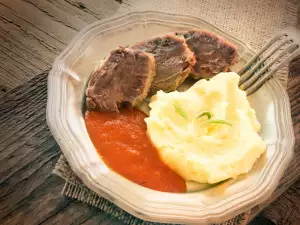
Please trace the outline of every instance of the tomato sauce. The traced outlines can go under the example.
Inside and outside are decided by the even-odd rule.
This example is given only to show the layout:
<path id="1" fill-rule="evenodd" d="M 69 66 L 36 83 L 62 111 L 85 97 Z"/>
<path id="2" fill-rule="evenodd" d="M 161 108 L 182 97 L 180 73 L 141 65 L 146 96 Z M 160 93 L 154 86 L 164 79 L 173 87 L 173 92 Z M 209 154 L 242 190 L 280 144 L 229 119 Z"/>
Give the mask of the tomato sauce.
<path id="1" fill-rule="evenodd" d="M 147 127 L 144 121 L 146 115 L 141 111 L 134 109 L 121 109 L 120 114 L 88 111 L 85 116 L 85 121 L 88 133 L 96 149 L 108 167 L 128 179 L 145 187 L 160 191 L 169 192 L 176 192 L 178 193 L 186 191 L 185 181 L 177 174 L 162 162 L 156 149 L 152 144 L 146 133 Z"/>

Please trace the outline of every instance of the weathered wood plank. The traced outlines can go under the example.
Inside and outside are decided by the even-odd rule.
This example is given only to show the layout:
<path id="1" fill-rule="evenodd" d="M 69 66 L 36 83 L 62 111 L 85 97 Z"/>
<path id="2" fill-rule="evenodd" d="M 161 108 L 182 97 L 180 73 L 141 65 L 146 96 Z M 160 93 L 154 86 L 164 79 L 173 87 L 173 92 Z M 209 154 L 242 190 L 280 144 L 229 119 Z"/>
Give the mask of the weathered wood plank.
<path id="1" fill-rule="evenodd" d="M 79 0 L 2 0 L 0 3 L 0 50 L 1 54 L 0 67 L 0 97 L 9 90 L 23 83 L 37 74 L 49 68 L 55 58 L 77 33 L 77 32 L 88 24 L 116 13 L 122 4 L 122 11 L 135 8 L 138 5 L 136 0 L 87 0 L 83 1 Z M 298 0 L 288 0 L 295 5 Z"/>
<path id="2" fill-rule="evenodd" d="M 48 71 L 46 71 L 18 89 L 13 90 L 0 99 L 0 204 L 0 218 L 1 224 L 66 224 L 79 224 L 88 221 L 93 222 L 95 217 L 98 221 L 103 221 L 103 224 L 108 224 L 111 220 L 109 216 L 104 213 L 99 209 L 83 204 L 75 202 L 71 199 L 62 196 L 61 191 L 65 181 L 56 176 L 51 174 L 60 152 L 59 148 L 54 139 L 51 135 L 46 123 L 45 115 L 47 96 L 47 78 Z"/>
<path id="3" fill-rule="evenodd" d="M 123 225 L 125 224 L 121 221 L 114 218 L 109 215 L 104 213 L 99 209 L 91 206 L 87 206 L 86 204 L 82 204 L 81 202 L 71 202 L 70 205 L 48 219 L 44 221 L 40 224 L 45 224 L 49 225 L 54 224 L 79 224 L 100 225 L 98 224 L 106 225 L 110 224 L 115 225 Z"/>
<path id="4" fill-rule="evenodd" d="M 300 195 L 299 181 L 300 182 L 300 123 L 300 56 L 291 62 L 289 66 L 289 75 L 288 88 L 287 88 L 290 100 L 291 106 L 291 112 L 293 123 L 294 128 L 295 138 L 294 156 L 289 166 L 281 179 L 279 184 L 277 188 L 272 195 L 270 199 L 265 202 L 257 207 L 253 209 L 253 213 L 250 219 L 253 219 L 262 209 L 266 208 L 262 215 L 273 220 L 275 223 L 286 225 L 284 224 L 298 225 L 298 218 L 300 214 L 300 202 L 298 197 L 296 197 Z M 297 183 L 287 191 L 286 191 L 295 181 Z M 288 207 L 293 207 L 294 211 L 290 212 L 290 208 Z M 287 223 L 282 223 L 283 220 Z M 270 205 L 268 204 L 273 203 Z"/>
<path id="5" fill-rule="evenodd" d="M 0 97 L 6 92 L 30 79 L 35 75 L 45 70 L 50 68 L 54 60 L 78 32 L 87 25 L 93 22 L 115 14 L 120 6 L 119 2 L 111 0 L 91 0 L 87 1 L 69 0 L 4 0 L 0 2 Z M 130 7 L 130 2 L 126 4 Z"/>
<path id="6" fill-rule="evenodd" d="M 117 1 L 109 0 L 88 0 L 84 1 L 74 0 L 2 0 L 0 4 L 0 96 L 5 95 L 0 101 L 0 224 L 124 224 L 112 218 L 98 209 L 63 197 L 61 193 L 64 181 L 51 173 L 59 153 L 59 148 L 50 133 L 45 122 L 46 92 L 46 73 L 40 75 L 29 82 L 9 92 L 14 87 L 28 80 L 37 74 L 49 68 L 55 58 L 82 27 L 97 20 L 113 14 L 117 11 L 120 5 Z M 278 224 L 291 224 L 298 225 L 300 212 L 299 206 L 300 180 L 281 196 L 282 192 L 293 183 L 300 171 L 300 166 L 294 166 L 287 170 L 279 190 L 275 192 L 273 197 L 278 199 L 268 207 L 261 215 L 272 219 Z M 300 76 L 294 76 L 289 82 L 289 91 L 292 107 L 292 114 L 297 136 L 296 146 L 300 146 L 300 101 Z M 129 9 L 133 7 L 130 0 L 118 0 Z M 266 224 L 265 220 L 261 223 L 255 221 L 254 225 Z M 299 154 L 293 160 L 300 161 Z M 300 149 L 296 147 L 295 151 L 300 152 Z M 288 179 L 293 175 L 294 179 Z M 260 207 L 266 207 L 266 203 Z"/>
<path id="7" fill-rule="evenodd" d="M 27 84 L 23 85 L 18 88 L 13 90 L 0 99 L 0 147 L 0 220 L 7 224 L 77 224 L 81 223 L 86 224 L 122 224 L 122 221 L 118 221 L 113 219 L 99 210 L 81 203 L 75 203 L 73 200 L 64 198 L 61 193 L 64 181 L 50 174 L 58 157 L 59 149 L 55 141 L 51 135 L 46 125 L 45 117 L 46 95 L 46 81 L 47 71 L 32 80 Z M 299 94 L 300 83 L 299 76 L 293 76 L 289 82 L 289 92 L 292 105 L 293 118 L 297 139 L 295 151 L 300 152 L 299 123 L 300 119 Z M 280 192 L 276 191 L 277 196 L 291 184 L 291 175 L 296 177 L 300 167 L 290 167 L 279 188 Z M 289 198 L 289 201 L 294 201 L 294 198 Z M 284 215 L 283 210 L 280 214 Z M 298 154 L 294 160 L 297 160 Z"/>
<path id="8" fill-rule="evenodd" d="M 262 215 L 272 219 L 275 224 L 281 224 L 285 225 L 296 224 L 294 225 L 299 224 L 300 220 L 300 178 L 298 181 L 274 202 L 268 207 L 266 209 Z"/>
<path id="9" fill-rule="evenodd" d="M 65 17 L 66 20 L 58 18 L 53 19 L 49 13 L 40 9 L 33 4 L 29 4 L 25 1 L 19 0 L 9 1 L 11 0 L 6 0 L 1 4 L 15 16 L 23 21 L 27 24 L 29 28 L 33 28 L 44 34 L 49 40 L 65 45 L 74 37 L 78 31 L 74 26 L 76 26 L 76 20 L 73 26 L 68 25 L 68 21 Z M 45 28 L 47 29 L 45 32 Z"/>
<path id="10" fill-rule="evenodd" d="M 121 225 L 125 224 L 121 221 L 116 219 L 109 216 L 105 216 L 104 218 L 103 214 L 96 214 L 98 215 L 94 216 L 87 220 L 82 223 L 82 224 L 87 225 L 96 225 L 100 224 L 111 225 Z"/>
<path id="11" fill-rule="evenodd" d="M 88 220 L 92 217 L 97 215 L 97 214 L 100 210 L 94 207 L 88 206 L 85 204 L 81 204 L 78 202 L 71 202 L 68 206 L 68 207 L 63 208 L 61 211 L 54 215 L 48 218 L 41 223 L 42 224 L 79 224 L 83 223 L 87 220 Z M 99 214 L 104 218 L 108 216 L 107 215 L 102 213 L 103 214 Z"/>

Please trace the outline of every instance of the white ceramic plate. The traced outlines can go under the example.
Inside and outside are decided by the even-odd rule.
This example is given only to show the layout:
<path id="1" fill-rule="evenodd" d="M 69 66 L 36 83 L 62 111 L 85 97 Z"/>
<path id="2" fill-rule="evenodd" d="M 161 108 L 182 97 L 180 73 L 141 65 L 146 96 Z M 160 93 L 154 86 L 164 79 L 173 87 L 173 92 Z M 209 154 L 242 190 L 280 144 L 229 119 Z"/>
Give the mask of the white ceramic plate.
<path id="1" fill-rule="evenodd" d="M 272 193 L 292 156 L 294 140 L 290 111 L 289 99 L 285 90 L 276 79 L 270 79 L 259 91 L 248 97 L 256 112 L 262 127 L 260 134 L 268 146 L 267 152 L 258 161 L 248 174 L 213 188 L 202 191 L 181 194 L 165 193 L 151 190 L 133 183 L 107 168 L 97 153 L 87 133 L 83 117 L 83 105 L 84 93 L 87 81 L 98 60 L 103 59 L 110 51 L 118 46 L 125 46 L 155 36 L 175 31 L 180 31 L 195 28 L 208 30 L 218 34 L 236 45 L 239 51 L 239 62 L 231 69 L 237 72 L 253 54 L 247 45 L 218 29 L 210 24 L 195 17 L 150 11 L 133 12 L 120 16 L 100 21 L 92 24 L 80 32 L 77 36 L 55 61 L 48 78 L 48 92 L 47 119 L 50 129 L 75 173 L 89 188 L 135 216 L 148 221 L 175 223 L 201 224 L 222 222 L 258 204 L 268 198 Z"/>

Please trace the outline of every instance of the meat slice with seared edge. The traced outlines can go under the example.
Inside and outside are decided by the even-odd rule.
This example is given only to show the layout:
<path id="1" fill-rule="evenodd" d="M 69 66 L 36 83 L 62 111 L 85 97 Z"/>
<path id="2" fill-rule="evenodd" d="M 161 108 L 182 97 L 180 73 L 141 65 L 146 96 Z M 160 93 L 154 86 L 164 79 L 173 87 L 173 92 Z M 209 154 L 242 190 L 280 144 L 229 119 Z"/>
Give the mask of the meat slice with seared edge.
<path id="1" fill-rule="evenodd" d="M 235 46 L 223 39 L 213 34 L 206 31 L 202 31 L 190 30 L 192 31 L 180 32 L 176 33 L 177 36 L 183 36 L 189 48 L 194 52 L 196 59 L 196 63 L 191 71 L 192 76 L 196 79 L 203 78 L 208 78 L 212 77 L 220 72 L 226 72 L 230 66 L 235 63 L 237 54 L 237 50 Z"/>
<path id="2" fill-rule="evenodd" d="M 151 85 L 150 94 L 155 94 L 158 90 L 162 90 L 166 92 L 173 91 L 183 82 L 190 72 L 192 68 L 195 63 L 194 53 L 189 49 L 183 37 L 178 37 L 172 33 L 167 35 L 159 37 L 156 37 L 136 44 L 130 47 L 134 49 L 139 49 L 149 53 L 153 54 L 155 59 L 156 65 L 156 75 Z"/>
<path id="3" fill-rule="evenodd" d="M 104 112 L 119 112 L 119 107 L 123 104 L 139 105 L 148 94 L 152 82 L 155 76 L 155 61 L 152 55 L 140 50 L 125 48 L 118 48 L 120 49 L 113 50 L 100 68 L 96 68 L 91 77 L 86 92 L 86 105 L 89 110 L 94 110 Z"/>

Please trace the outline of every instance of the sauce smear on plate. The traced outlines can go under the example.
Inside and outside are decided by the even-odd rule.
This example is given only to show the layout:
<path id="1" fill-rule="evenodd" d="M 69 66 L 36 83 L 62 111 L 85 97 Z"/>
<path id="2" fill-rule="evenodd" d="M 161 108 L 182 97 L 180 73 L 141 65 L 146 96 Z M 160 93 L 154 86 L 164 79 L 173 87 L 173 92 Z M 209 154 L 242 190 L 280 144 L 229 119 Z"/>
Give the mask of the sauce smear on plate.
<path id="1" fill-rule="evenodd" d="M 186 185 L 183 179 L 162 162 L 156 149 L 152 144 L 146 133 L 147 129 L 146 123 L 144 121 L 146 115 L 141 111 L 134 109 L 124 109 L 126 108 L 120 110 L 120 114 L 88 111 L 85 116 L 85 121 L 88 133 L 95 147 L 107 166 L 126 178 L 138 184 L 158 191 L 182 193 L 186 191 Z"/>

